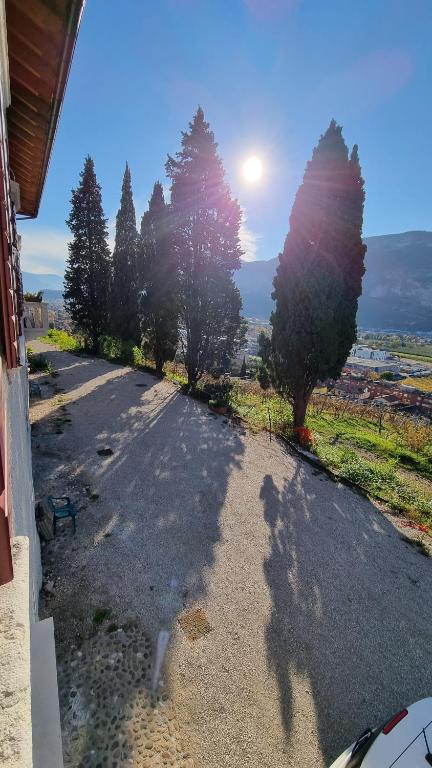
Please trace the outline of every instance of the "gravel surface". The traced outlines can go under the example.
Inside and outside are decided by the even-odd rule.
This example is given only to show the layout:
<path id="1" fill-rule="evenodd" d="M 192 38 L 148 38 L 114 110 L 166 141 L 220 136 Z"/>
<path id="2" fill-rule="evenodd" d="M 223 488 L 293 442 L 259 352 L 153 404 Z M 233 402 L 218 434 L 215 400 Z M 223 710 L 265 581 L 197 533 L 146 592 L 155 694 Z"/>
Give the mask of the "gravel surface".
<path id="1" fill-rule="evenodd" d="M 287 452 L 283 444 L 245 432 L 179 392 L 168 382 L 100 360 L 79 358 L 32 341 L 34 351 L 46 350 L 60 377 L 40 377 L 44 399 L 32 405 L 35 484 L 37 496 L 68 491 L 83 508 L 78 515 L 76 537 L 65 524 L 56 540 L 45 547 L 45 567 L 55 586 L 42 611 L 54 615 L 59 653 L 75 637 L 88 638 L 96 610 L 109 608 L 117 623 L 129 620 L 138 622 L 154 643 L 166 610 L 164 595 L 173 576 L 178 584 L 164 682 L 175 709 L 179 730 L 196 768 L 325 768 L 366 726 L 376 724 L 403 705 L 432 693 L 432 563 L 405 540 L 396 520 L 380 512 L 372 503 Z M 103 448 L 112 448 L 112 455 L 97 455 Z M 196 616 L 193 634 L 187 629 Z"/>

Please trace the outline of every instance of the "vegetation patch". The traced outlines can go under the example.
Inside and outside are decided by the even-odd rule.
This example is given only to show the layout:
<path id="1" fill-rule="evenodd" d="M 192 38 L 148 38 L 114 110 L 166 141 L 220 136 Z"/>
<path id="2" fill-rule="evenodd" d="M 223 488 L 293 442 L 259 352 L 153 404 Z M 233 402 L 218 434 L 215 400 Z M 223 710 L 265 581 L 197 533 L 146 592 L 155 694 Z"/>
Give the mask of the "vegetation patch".
<path id="1" fill-rule="evenodd" d="M 374 408 L 320 395 L 312 398 L 307 414 L 306 424 L 312 431 L 316 442 L 312 448 L 323 463 L 342 477 L 360 486 L 372 496 L 384 500 L 390 507 L 420 522 L 432 523 L 432 487 L 429 483 L 432 478 L 432 429 L 430 425 L 406 416 L 390 412 L 383 414 Z M 232 410 L 239 415 L 256 431 L 272 427 L 273 432 L 285 438 L 292 438 L 292 407 L 271 389 L 263 393 L 257 382 L 236 382 L 231 393 L 230 402 Z M 366 451 L 368 458 L 363 457 Z"/>
<path id="2" fill-rule="evenodd" d="M 111 609 L 107 608 L 100 608 L 95 611 L 93 618 L 93 625 L 99 626 L 112 617 L 112 613 Z"/>
<path id="3" fill-rule="evenodd" d="M 406 385 L 414 387 L 419 390 L 426 392 L 432 392 L 432 376 L 428 376 L 424 377 L 409 377 L 401 381 L 400 383 Z"/>
<path id="4" fill-rule="evenodd" d="M 29 368 L 29 372 L 32 374 L 41 372 L 53 374 L 53 367 L 51 362 L 47 360 L 45 356 L 41 354 L 35 354 L 31 348 L 32 347 L 27 347 L 27 356 Z"/>
<path id="5" fill-rule="evenodd" d="M 421 554 L 427 557 L 431 557 L 430 551 L 423 538 L 419 536 L 414 538 L 406 536 L 407 535 L 402 535 L 403 541 L 411 546 L 417 550 Z"/>
<path id="6" fill-rule="evenodd" d="M 40 341 L 53 345 L 63 351 L 74 352 L 81 352 L 84 348 L 83 341 L 78 337 L 70 334 L 64 330 L 50 329 L 46 336 L 41 337 Z"/>

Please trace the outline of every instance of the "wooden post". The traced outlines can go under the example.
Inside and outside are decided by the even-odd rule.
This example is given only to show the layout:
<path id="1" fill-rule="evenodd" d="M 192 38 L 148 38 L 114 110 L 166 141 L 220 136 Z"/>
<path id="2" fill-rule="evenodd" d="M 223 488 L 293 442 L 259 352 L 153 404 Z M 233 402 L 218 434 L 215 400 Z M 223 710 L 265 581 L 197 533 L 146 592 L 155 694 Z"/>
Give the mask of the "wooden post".
<path id="1" fill-rule="evenodd" d="M 271 443 L 272 435 L 272 428 L 271 415 L 270 408 L 267 404 L 268 415 L 269 421 L 269 437 Z"/>

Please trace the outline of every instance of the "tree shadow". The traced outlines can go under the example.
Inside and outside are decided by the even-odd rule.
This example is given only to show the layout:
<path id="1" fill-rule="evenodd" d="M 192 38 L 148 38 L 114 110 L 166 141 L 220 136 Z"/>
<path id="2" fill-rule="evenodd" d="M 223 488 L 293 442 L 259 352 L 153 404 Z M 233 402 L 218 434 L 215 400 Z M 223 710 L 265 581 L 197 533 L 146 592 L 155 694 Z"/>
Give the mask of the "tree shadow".
<path id="1" fill-rule="evenodd" d="M 56 455 L 39 458 L 35 450 L 35 485 L 38 496 L 53 492 L 69 493 L 86 507 L 78 513 L 76 538 L 65 524 L 56 540 L 45 547 L 44 566 L 53 570 L 55 590 L 44 610 L 54 615 L 58 649 L 67 653 L 72 640 L 90 638 L 95 631 L 94 620 L 97 611 L 109 607 L 117 625 L 127 625 L 128 621 L 139 621 L 154 643 L 158 630 L 168 621 L 164 609 L 167 589 L 173 577 L 177 583 L 177 601 L 168 618 L 169 629 L 176 625 L 179 612 L 203 602 L 207 593 L 207 580 L 214 563 L 214 550 L 221 537 L 220 518 L 231 472 L 240 466 L 244 447 L 239 431 L 230 426 L 227 419 L 213 416 L 202 404 L 183 395 L 173 386 L 147 374 L 117 367 L 100 360 L 77 367 L 74 359 L 67 377 L 68 361 L 62 359 L 62 380 L 65 401 L 48 414 L 43 411 L 44 403 L 35 405 L 42 449 Z M 70 419 L 60 435 L 50 428 L 62 407 Z M 89 722 L 84 752 L 89 753 L 94 733 Z M 86 486 L 97 496 L 93 502 L 82 494 Z M 103 447 L 112 449 L 112 455 L 102 457 L 96 452 Z M 146 672 L 142 684 L 148 690 L 150 673 Z M 132 740 L 124 753 L 132 754 Z M 136 698 L 137 690 L 131 688 L 131 697 Z"/>
<path id="2" fill-rule="evenodd" d="M 99 588 L 105 593 L 109 571 L 116 586 L 117 598 L 122 592 L 125 583 L 120 576 L 126 565 L 128 580 L 148 589 L 146 573 L 152 573 L 153 593 L 147 601 L 142 593 L 125 595 L 118 602 L 143 612 L 146 602 L 154 603 L 156 595 L 174 577 L 192 600 L 205 593 L 204 572 L 213 564 L 213 549 L 220 536 L 219 519 L 231 470 L 239 465 L 244 446 L 237 432 L 228 426 L 226 419 L 212 417 L 201 404 L 181 394 L 172 386 L 144 373 L 118 368 L 104 361 L 105 366 L 94 376 L 94 367 L 87 365 L 74 372 L 70 379 L 64 378 L 64 397 L 52 412 L 36 420 L 38 434 L 43 434 L 47 447 L 55 446 L 56 458 L 67 457 L 65 462 L 58 462 L 60 471 L 67 471 L 69 480 L 96 490 L 100 498 L 78 517 L 78 525 L 83 537 L 116 549 L 102 568 L 93 574 L 93 595 Z M 63 407 L 71 421 L 60 435 L 50 432 L 49 425 Z M 36 461 L 35 484 L 38 496 L 46 492 L 47 477 Z M 102 458 L 96 451 L 107 445 L 114 453 Z M 107 530 L 111 541 L 102 541 Z"/>
<path id="3" fill-rule="evenodd" d="M 113 370 L 120 372 L 127 372 L 139 374 L 128 366 L 120 364 L 114 364 L 102 358 L 94 358 L 86 356 L 78 355 L 53 348 L 40 352 L 36 351 L 36 354 L 41 354 L 51 363 L 54 370 L 54 375 L 48 373 L 40 372 L 37 376 L 38 381 L 46 382 L 56 388 L 67 388 L 70 393 L 74 390 L 78 390 L 83 384 L 87 384 L 96 378 L 99 386 L 103 383 L 103 374 L 111 376 Z"/>
<path id="4" fill-rule="evenodd" d="M 292 478 L 275 480 L 271 474 L 265 476 L 260 493 L 270 537 L 270 553 L 263 564 L 272 602 L 272 610 L 266 633 L 268 661 L 278 683 L 281 716 L 290 750 L 295 753 L 303 739 L 316 731 L 321 756 L 327 765 L 368 726 L 375 726 L 403 706 L 431 693 L 431 601 L 432 571 L 430 562 L 406 543 L 396 529 L 368 500 L 329 480 L 303 463 L 298 463 Z"/>

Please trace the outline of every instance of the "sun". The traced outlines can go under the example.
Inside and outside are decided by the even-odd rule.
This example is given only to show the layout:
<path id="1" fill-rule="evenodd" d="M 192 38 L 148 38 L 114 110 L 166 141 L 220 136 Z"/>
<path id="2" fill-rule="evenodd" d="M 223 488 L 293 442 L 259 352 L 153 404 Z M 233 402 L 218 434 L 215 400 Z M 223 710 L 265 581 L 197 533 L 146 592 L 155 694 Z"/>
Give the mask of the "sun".
<path id="1" fill-rule="evenodd" d="M 244 162 L 242 170 L 244 179 L 249 183 L 255 183 L 261 179 L 263 172 L 263 165 L 261 160 L 256 156 L 251 156 Z"/>

